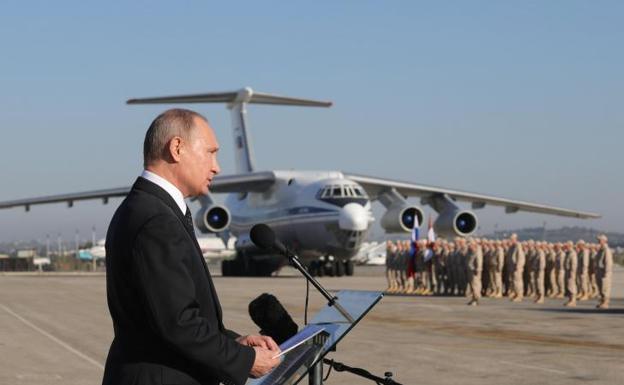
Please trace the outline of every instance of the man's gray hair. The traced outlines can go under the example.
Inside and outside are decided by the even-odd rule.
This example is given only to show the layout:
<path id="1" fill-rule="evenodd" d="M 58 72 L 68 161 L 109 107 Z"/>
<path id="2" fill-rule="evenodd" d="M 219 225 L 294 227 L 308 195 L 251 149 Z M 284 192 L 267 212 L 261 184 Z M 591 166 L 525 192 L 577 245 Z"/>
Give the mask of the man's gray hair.
<path id="1" fill-rule="evenodd" d="M 207 122 L 207 119 L 199 113 L 189 110 L 175 108 L 177 109 L 170 109 L 162 113 L 154 119 L 147 131 L 144 142 L 143 152 L 144 158 L 144 168 L 155 161 L 165 157 L 168 144 L 173 137 L 178 136 L 184 139 L 190 138 L 193 129 L 195 125 L 193 121 L 197 118 Z"/>

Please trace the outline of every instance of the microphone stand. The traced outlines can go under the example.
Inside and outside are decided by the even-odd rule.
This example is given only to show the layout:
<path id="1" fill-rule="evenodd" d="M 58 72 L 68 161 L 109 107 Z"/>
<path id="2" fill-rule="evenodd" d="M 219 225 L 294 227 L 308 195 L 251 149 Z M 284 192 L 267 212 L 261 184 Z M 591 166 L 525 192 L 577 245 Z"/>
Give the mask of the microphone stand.
<path id="1" fill-rule="evenodd" d="M 384 374 L 385 378 L 382 378 L 374 375 L 364 369 L 351 367 L 339 362 L 335 361 L 332 359 L 323 358 L 323 362 L 331 366 L 335 371 L 340 372 L 346 371 L 359 376 L 373 381 L 377 384 L 386 385 L 403 385 L 392 380 L 392 372 L 387 372 Z"/>
<path id="2" fill-rule="evenodd" d="M 303 266 L 299 260 L 298 256 L 286 249 L 286 253 L 292 265 L 303 274 L 306 279 L 328 300 L 328 306 L 332 306 L 350 323 L 354 323 L 355 321 L 351 315 L 337 302 L 338 298 L 332 295 L 313 277 L 309 273 Z"/>

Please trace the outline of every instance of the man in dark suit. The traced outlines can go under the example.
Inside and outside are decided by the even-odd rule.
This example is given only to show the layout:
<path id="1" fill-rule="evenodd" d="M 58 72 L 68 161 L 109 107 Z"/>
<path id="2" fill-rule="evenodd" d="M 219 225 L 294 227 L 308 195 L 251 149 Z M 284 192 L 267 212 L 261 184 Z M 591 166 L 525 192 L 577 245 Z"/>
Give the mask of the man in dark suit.
<path id="1" fill-rule="evenodd" d="M 191 214 L 183 199 L 207 193 L 212 179 L 219 171 L 217 160 L 218 143 L 213 131 L 204 117 L 190 110 L 174 109 L 163 113 L 153 121 L 145 137 L 144 150 L 144 170 L 111 220 L 106 239 L 107 295 L 115 336 L 109 351 L 103 381 L 104 385 L 135 384 L 244 384 L 249 376 L 256 377 L 264 375 L 280 362 L 274 357 L 280 350 L 269 336 L 241 336 L 223 327 L 221 308 L 211 277 L 194 234 Z"/>

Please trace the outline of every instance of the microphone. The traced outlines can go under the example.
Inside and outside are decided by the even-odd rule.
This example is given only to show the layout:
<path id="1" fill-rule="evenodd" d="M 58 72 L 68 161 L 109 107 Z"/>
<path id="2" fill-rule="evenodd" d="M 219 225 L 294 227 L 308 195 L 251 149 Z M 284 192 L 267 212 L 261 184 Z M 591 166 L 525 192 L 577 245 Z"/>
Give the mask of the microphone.
<path id="1" fill-rule="evenodd" d="M 272 337 L 278 345 L 282 343 L 297 333 L 298 327 L 281 303 L 272 294 L 264 293 L 249 303 L 248 310 L 251 317 L 254 323 L 261 328 L 260 334 Z"/>
<path id="2" fill-rule="evenodd" d="M 309 273 L 303 266 L 296 255 L 287 249 L 277 238 L 273 230 L 267 224 L 255 224 L 250 231 L 250 238 L 253 243 L 260 248 L 269 251 L 274 250 L 288 257 L 293 266 L 303 274 L 306 279 L 328 300 L 328 305 L 334 307 L 346 318 L 349 323 L 354 323 L 355 321 L 351 315 L 346 311 L 338 301 L 337 303 L 338 298 L 333 296 L 313 277 Z"/>
<path id="3" fill-rule="evenodd" d="M 287 249 L 276 237 L 274 232 L 268 225 L 264 224 L 256 224 L 251 228 L 250 233 L 250 238 L 253 243 L 260 248 L 265 250 L 269 250 L 274 249 L 282 254 L 289 256 L 291 253 Z"/>

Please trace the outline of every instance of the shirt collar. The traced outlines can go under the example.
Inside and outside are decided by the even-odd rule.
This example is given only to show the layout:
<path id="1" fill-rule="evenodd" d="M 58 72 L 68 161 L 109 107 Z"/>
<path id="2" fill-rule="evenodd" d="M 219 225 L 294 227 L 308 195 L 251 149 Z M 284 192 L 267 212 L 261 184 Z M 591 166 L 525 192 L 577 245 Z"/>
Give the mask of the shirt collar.
<path id="1" fill-rule="evenodd" d="M 164 189 L 174 200 L 179 207 L 183 215 L 185 215 L 187 207 L 182 192 L 173 184 L 164 178 L 154 173 L 147 170 L 143 170 L 141 177 L 146 179 Z"/>

